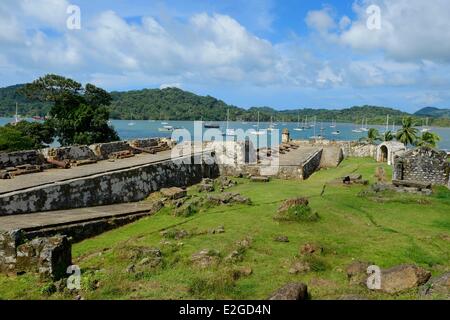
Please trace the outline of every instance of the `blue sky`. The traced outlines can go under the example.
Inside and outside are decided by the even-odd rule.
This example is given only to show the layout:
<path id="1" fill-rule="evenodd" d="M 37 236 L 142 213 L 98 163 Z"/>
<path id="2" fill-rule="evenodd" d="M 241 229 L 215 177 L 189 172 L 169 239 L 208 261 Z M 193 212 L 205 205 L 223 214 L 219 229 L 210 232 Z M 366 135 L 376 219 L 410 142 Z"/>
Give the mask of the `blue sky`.
<path id="1" fill-rule="evenodd" d="M 212 95 L 232 104 L 244 107 L 259 106 L 271 106 L 281 110 L 303 107 L 338 108 L 365 104 L 389 106 L 408 111 L 414 111 L 424 106 L 450 107 L 450 2 L 446 0 L 374 0 L 328 1 L 306 0 L 199 0 L 195 1 L 179 0 L 156 1 L 150 0 L 2 0 L 0 4 L 0 86 L 31 81 L 37 77 L 50 72 L 64 75 L 82 82 L 91 82 L 110 90 L 121 90 L 175 86 L 204 95 Z M 78 5 L 81 11 L 81 30 L 69 30 L 66 26 L 68 15 L 65 9 L 72 4 Z M 365 11 L 374 4 L 380 11 L 380 29 L 370 30 L 366 22 L 372 16 Z"/>

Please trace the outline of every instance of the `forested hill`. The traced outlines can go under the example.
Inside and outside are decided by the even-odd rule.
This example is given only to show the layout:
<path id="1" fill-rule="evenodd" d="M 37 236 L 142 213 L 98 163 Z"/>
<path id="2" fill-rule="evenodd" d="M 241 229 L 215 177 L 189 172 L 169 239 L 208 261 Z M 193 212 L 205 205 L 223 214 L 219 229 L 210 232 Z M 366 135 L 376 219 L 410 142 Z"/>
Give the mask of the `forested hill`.
<path id="1" fill-rule="evenodd" d="M 291 121 L 296 122 L 298 118 L 302 119 L 306 117 L 317 117 L 317 121 L 331 121 L 360 123 L 364 118 L 368 119 L 369 124 L 385 124 L 387 115 L 391 116 L 390 120 L 400 124 L 401 119 L 410 114 L 391 108 L 372 106 L 357 106 L 340 110 L 314 109 L 306 109 L 277 111 L 269 107 L 262 107 L 245 109 L 230 105 L 211 96 L 201 96 L 176 88 L 169 88 L 165 89 L 149 89 L 121 92 L 112 92 L 111 119 L 122 119 L 145 120 L 149 119 L 160 120 L 190 120 L 221 121 L 226 120 L 227 110 L 230 110 L 230 120 L 249 121 L 256 121 L 259 111 L 261 121 L 268 121 L 272 118 L 276 121 Z M 15 103 L 19 103 L 19 115 L 24 116 L 44 116 L 48 113 L 50 106 L 42 103 L 29 101 L 16 92 L 22 85 L 0 88 L 0 117 L 13 116 L 15 112 Z M 443 117 L 436 117 L 430 116 L 430 125 L 450 126 L 450 119 L 444 115 Z M 415 121 L 421 124 L 423 116 L 418 114 Z"/>

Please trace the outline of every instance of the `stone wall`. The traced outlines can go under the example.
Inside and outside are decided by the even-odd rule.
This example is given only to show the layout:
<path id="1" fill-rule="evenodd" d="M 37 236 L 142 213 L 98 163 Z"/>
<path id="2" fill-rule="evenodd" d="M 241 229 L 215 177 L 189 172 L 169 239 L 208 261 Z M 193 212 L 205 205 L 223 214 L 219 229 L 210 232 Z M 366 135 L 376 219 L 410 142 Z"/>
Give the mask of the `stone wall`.
<path id="1" fill-rule="evenodd" d="M 449 182 L 449 172 L 450 168 L 446 153 L 442 151 L 438 151 L 434 149 L 425 147 L 414 149 L 395 157 L 394 164 L 393 179 L 398 180 L 416 181 L 430 183 L 437 185 L 442 185 L 447 186 Z"/>
<path id="2" fill-rule="evenodd" d="M 302 168 L 302 179 L 308 179 L 312 174 L 318 170 L 321 162 L 323 150 L 320 150 L 314 154 L 307 160 L 305 162 Z"/>
<path id="3" fill-rule="evenodd" d="M 215 163 L 209 164 L 202 163 L 202 154 L 194 157 L 188 157 L 174 161 L 170 160 L 117 171 L 110 172 L 61 182 L 56 184 L 37 187 L 30 190 L 12 192 L 0 196 L 0 215 L 8 215 L 77 208 L 122 203 L 139 201 L 144 199 L 151 193 L 167 187 L 184 187 L 199 183 L 204 178 L 214 178 L 219 176 L 219 169 Z"/>
<path id="4" fill-rule="evenodd" d="M 324 139 L 322 140 L 298 140 L 292 141 L 301 146 L 317 147 L 328 148 L 335 147 L 333 148 L 340 147 L 342 150 L 344 158 L 351 157 L 367 157 L 376 158 L 377 146 L 372 144 L 368 144 L 352 141 L 346 141 L 328 140 Z"/>
<path id="5" fill-rule="evenodd" d="M 104 143 L 91 145 L 90 148 L 98 159 L 101 160 L 106 160 L 108 159 L 110 154 L 117 152 L 125 151 L 130 150 L 130 146 L 127 141 L 116 141 L 118 142 Z"/>
<path id="6" fill-rule="evenodd" d="M 0 233 L 0 272 L 8 274 L 19 274 L 29 272 L 38 273 L 44 278 L 49 278 L 58 279 L 64 277 L 67 269 L 71 264 L 72 257 L 71 252 L 71 244 L 66 236 L 58 236 L 42 238 L 36 238 L 29 241 L 25 238 L 23 231 L 19 230 L 13 230 L 15 231 L 3 232 Z"/>
<path id="7" fill-rule="evenodd" d="M 44 149 L 42 153 L 46 157 L 50 157 L 54 159 L 59 161 L 68 160 L 96 160 L 97 158 L 93 151 L 86 145 L 81 145 L 79 146 L 70 146 L 66 147 L 54 148 Z"/>
<path id="8" fill-rule="evenodd" d="M 342 147 L 338 146 L 332 146 L 334 145 L 330 146 L 323 147 L 322 155 L 320 164 L 320 168 L 332 168 L 337 167 L 341 163 L 344 158 L 344 153 Z"/>
<path id="9" fill-rule="evenodd" d="M 39 151 L 35 150 L 29 151 L 22 151 L 6 153 L 4 152 L 0 152 L 0 170 L 8 167 L 13 167 L 28 164 L 37 165 L 43 163 L 43 158 Z"/>

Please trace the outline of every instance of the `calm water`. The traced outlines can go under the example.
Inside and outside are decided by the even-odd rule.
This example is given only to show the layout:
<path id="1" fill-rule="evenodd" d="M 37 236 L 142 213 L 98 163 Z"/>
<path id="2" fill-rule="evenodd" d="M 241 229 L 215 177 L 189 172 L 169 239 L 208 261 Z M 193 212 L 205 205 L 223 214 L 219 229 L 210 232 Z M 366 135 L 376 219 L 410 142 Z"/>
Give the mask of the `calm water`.
<path id="1" fill-rule="evenodd" d="M 160 132 L 159 129 L 165 126 L 159 121 L 145 121 L 111 120 L 112 124 L 118 132 L 121 139 L 129 139 L 151 137 L 170 137 L 171 133 Z M 351 131 L 356 128 L 354 124 L 338 123 L 336 128 L 330 128 L 331 123 L 323 123 L 323 134 L 324 138 L 332 140 L 357 140 L 363 137 L 367 136 L 367 132 L 357 133 Z M 307 139 L 314 135 L 314 129 L 302 131 L 293 131 L 297 127 L 297 123 L 277 123 L 276 129 L 288 128 L 293 139 Z M 432 128 L 432 131 L 438 134 L 441 138 L 439 145 L 440 149 L 450 150 L 450 128 Z M 194 128 L 194 122 L 188 121 L 167 121 L 171 127 L 187 129 L 192 133 Z M 230 122 L 229 128 L 247 130 L 256 129 L 256 123 L 252 123 Z M 0 126 L 1 126 L 13 121 L 13 118 L 0 118 Z M 317 122 L 315 135 L 321 135 L 321 124 Z M 225 131 L 226 126 L 226 122 L 215 122 L 221 126 L 221 131 Z M 368 126 L 371 128 L 377 128 L 380 132 L 384 132 L 385 126 Z M 269 127 L 269 123 L 260 123 L 260 129 L 265 129 Z M 339 130 L 341 134 L 336 136 L 331 134 L 334 130 Z M 194 137 L 195 140 L 200 140 L 200 134 Z M 134 122 L 134 126 L 129 124 Z M 268 134 L 270 137 L 270 130 Z M 260 139 L 264 138 L 259 136 Z"/>

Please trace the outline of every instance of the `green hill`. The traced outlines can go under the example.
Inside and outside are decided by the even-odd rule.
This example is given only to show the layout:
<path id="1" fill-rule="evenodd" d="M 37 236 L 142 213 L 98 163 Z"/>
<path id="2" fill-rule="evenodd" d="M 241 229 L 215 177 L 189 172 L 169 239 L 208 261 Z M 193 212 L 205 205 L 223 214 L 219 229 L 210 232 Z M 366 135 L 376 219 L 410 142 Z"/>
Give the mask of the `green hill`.
<path id="1" fill-rule="evenodd" d="M 442 109 L 431 107 L 426 107 L 416 112 L 414 115 L 422 117 L 444 118 L 450 118 L 450 109 Z"/>
<path id="2" fill-rule="evenodd" d="M 261 121 L 268 121 L 272 118 L 278 122 L 296 122 L 300 115 L 300 119 L 316 117 L 318 122 L 335 120 L 341 122 L 361 123 L 364 118 L 368 119 L 369 124 L 385 124 L 387 115 L 391 116 L 389 120 L 400 124 L 402 118 L 411 114 L 390 108 L 375 106 L 356 106 L 339 110 L 315 109 L 309 108 L 303 109 L 278 111 L 267 106 L 244 109 L 229 104 L 210 96 L 201 96 L 176 88 L 168 88 L 164 89 L 148 89 L 120 92 L 111 92 L 113 100 L 111 107 L 111 118 L 116 119 L 122 119 L 145 120 L 149 119 L 174 120 L 188 120 L 221 121 L 226 120 L 227 110 L 230 110 L 230 120 L 249 121 L 256 121 L 259 111 Z M 16 101 L 19 105 L 19 112 L 21 116 L 45 116 L 50 109 L 50 105 L 28 100 L 16 91 L 24 85 L 16 85 L 0 89 L 0 117 L 14 116 Z M 415 113 L 416 122 L 421 125 L 423 117 L 430 117 L 430 125 L 445 126 L 450 126 L 450 120 L 446 112 L 450 111 L 433 108 L 427 108 L 422 112 Z M 430 114 L 440 114 L 439 118 Z"/>

